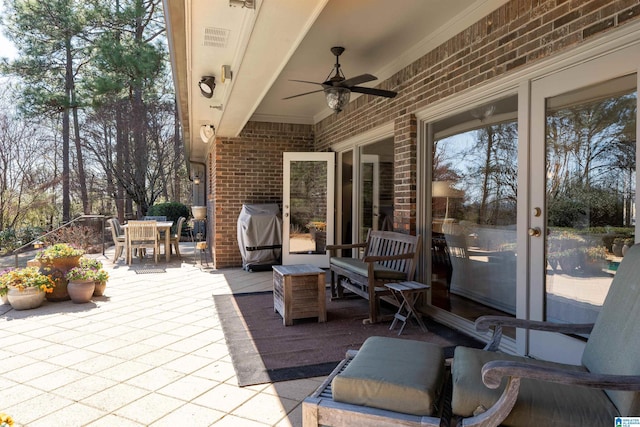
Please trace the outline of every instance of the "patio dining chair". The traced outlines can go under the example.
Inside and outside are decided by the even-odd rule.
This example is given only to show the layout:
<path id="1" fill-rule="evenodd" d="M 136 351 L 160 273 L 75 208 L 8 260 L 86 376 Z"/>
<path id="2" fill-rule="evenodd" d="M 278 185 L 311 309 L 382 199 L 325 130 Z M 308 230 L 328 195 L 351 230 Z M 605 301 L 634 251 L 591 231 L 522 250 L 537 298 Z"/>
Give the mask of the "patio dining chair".
<path id="1" fill-rule="evenodd" d="M 112 237 L 115 247 L 115 254 L 113 260 L 114 264 L 121 256 L 126 245 L 126 239 L 118 220 L 116 218 L 112 218 L 108 220 L 110 227 Z"/>
<path id="2" fill-rule="evenodd" d="M 170 248 L 171 248 L 175 249 L 175 251 L 178 257 L 181 258 L 181 255 L 179 249 L 179 245 L 181 237 L 182 229 L 182 227 L 186 219 L 187 218 L 181 217 L 178 220 L 176 228 L 176 233 L 171 236 L 170 239 L 170 244 L 171 242 Z"/>
<path id="3" fill-rule="evenodd" d="M 155 264 L 158 260 L 159 246 L 159 235 L 156 221 L 129 221 L 127 225 L 126 239 L 127 251 L 127 260 L 129 265 L 131 264 L 133 256 L 132 254 L 133 250 L 137 250 L 139 258 L 142 259 L 144 249 L 153 249 Z"/>
<path id="4" fill-rule="evenodd" d="M 167 217 L 165 216 L 144 216 L 142 219 L 142 220 L 147 221 L 167 221 Z"/>

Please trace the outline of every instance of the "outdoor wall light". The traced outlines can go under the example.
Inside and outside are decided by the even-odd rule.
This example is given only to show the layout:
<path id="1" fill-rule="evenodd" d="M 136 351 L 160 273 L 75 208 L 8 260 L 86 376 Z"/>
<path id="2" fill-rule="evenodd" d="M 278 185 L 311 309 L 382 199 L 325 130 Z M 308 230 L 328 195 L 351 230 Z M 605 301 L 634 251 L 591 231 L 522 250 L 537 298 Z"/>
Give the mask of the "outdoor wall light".
<path id="1" fill-rule="evenodd" d="M 201 181 L 199 176 L 197 173 L 196 176 L 194 178 L 193 182 L 195 185 L 199 185 Z"/>
<path id="2" fill-rule="evenodd" d="M 202 95 L 207 98 L 212 98 L 214 90 L 216 85 L 214 76 L 203 76 L 201 80 L 200 80 L 198 84 Z"/>
<path id="3" fill-rule="evenodd" d="M 204 143 L 208 143 L 214 138 L 215 134 L 215 127 L 212 125 L 208 125 L 206 124 L 201 126 L 200 130 L 200 134 L 201 138 Z"/>

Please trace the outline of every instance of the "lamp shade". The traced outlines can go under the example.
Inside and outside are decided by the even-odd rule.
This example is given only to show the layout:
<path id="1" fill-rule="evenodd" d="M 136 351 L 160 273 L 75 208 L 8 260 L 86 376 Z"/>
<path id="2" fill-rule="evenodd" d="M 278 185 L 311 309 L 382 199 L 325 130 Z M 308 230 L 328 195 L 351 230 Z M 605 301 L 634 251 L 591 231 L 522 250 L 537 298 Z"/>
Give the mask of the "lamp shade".
<path id="1" fill-rule="evenodd" d="M 348 104 L 350 97 L 351 90 L 343 87 L 329 87 L 324 90 L 328 106 L 337 113 L 341 112 L 344 107 Z"/>
<path id="2" fill-rule="evenodd" d="M 454 182 L 452 181 L 432 181 L 432 197 L 436 197 L 459 198 L 464 197 L 464 191 L 453 188 Z"/>

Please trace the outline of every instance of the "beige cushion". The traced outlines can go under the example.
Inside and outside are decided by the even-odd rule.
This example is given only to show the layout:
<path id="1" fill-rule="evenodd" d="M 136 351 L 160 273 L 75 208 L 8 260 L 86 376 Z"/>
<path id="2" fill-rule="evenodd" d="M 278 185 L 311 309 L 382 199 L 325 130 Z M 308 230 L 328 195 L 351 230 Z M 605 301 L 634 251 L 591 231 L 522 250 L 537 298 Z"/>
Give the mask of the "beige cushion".
<path id="1" fill-rule="evenodd" d="M 366 340 L 357 354 L 344 371 L 335 377 L 332 382 L 333 399 L 336 401 L 377 408 L 421 416 L 430 416 L 434 411 L 434 405 L 444 377 L 444 361 L 442 348 L 433 344 L 409 340 L 381 337 L 371 337 Z"/>
<path id="2" fill-rule="evenodd" d="M 357 259 L 346 257 L 332 257 L 329 262 L 333 265 L 347 269 L 367 278 L 368 276 L 368 263 L 366 263 Z M 406 280 L 406 274 L 401 271 L 397 271 L 376 263 L 374 266 L 375 278 L 377 279 L 400 280 Z"/>
<path id="3" fill-rule="evenodd" d="M 517 401 L 513 409 L 502 425 L 523 427 L 558 426 L 611 426 L 615 416 L 619 415 L 615 407 L 602 390 L 593 388 L 563 385 L 555 383 L 522 379 Z M 452 399 L 452 409 L 455 416 L 470 417 L 479 407 L 489 408 L 496 402 L 504 389 L 506 381 L 497 389 L 488 389 L 481 380 L 481 370 L 483 365 L 492 360 L 505 360 L 524 361 L 523 357 L 463 347 L 456 347 L 452 371 L 453 394 Z M 583 367 L 530 359 L 526 359 L 527 362 L 545 366 L 553 366 L 580 371 L 585 371 Z"/>

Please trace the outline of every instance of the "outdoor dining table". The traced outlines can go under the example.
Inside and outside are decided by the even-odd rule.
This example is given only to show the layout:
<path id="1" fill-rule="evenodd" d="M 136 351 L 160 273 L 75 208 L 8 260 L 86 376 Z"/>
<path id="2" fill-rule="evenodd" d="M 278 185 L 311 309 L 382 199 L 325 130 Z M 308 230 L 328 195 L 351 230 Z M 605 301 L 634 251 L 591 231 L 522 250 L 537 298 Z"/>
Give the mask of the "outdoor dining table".
<path id="1" fill-rule="evenodd" d="M 164 233 L 164 247 L 166 262 L 170 262 L 170 255 L 171 251 L 169 250 L 170 246 L 171 228 L 175 222 L 171 221 L 156 221 L 157 228 L 160 233 Z M 127 223 L 121 226 L 124 230 L 126 236 L 128 232 Z M 130 253 L 130 248 L 126 246 L 127 253 Z M 124 240 L 127 242 L 129 241 L 128 237 Z"/>

